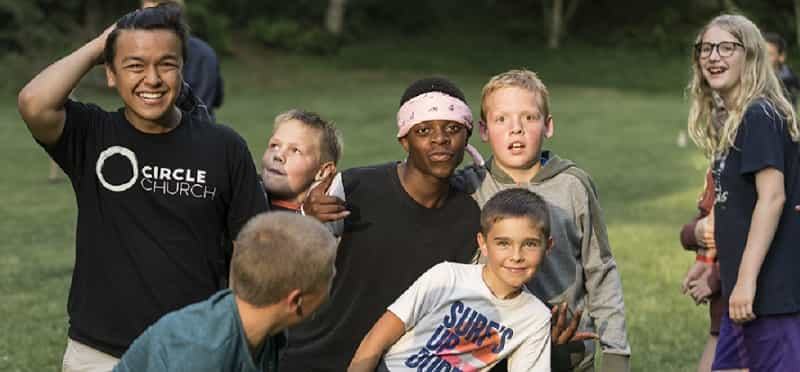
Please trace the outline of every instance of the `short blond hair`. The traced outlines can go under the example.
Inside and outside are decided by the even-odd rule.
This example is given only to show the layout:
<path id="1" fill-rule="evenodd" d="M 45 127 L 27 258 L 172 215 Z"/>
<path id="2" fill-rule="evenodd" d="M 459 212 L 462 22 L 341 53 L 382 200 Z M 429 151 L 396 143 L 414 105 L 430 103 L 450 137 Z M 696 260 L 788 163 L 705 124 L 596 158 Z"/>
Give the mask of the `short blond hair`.
<path id="1" fill-rule="evenodd" d="M 481 119 L 486 121 L 486 114 L 485 103 L 488 97 L 494 92 L 502 88 L 515 87 L 521 88 L 529 91 L 539 96 L 539 109 L 546 119 L 549 115 L 549 92 L 547 88 L 535 72 L 525 69 L 515 69 L 504 72 L 493 77 L 486 84 L 483 88 L 481 102 Z"/>
<path id="2" fill-rule="evenodd" d="M 314 129 L 320 132 L 319 139 L 320 165 L 329 162 L 333 162 L 336 166 L 341 158 L 342 150 L 342 137 L 334 122 L 324 119 L 318 114 L 314 112 L 296 109 L 291 109 L 276 116 L 274 122 L 273 133 L 278 129 L 280 125 L 286 122 L 294 120 L 302 123 L 305 127 Z"/>
<path id="3" fill-rule="evenodd" d="M 296 289 L 304 293 L 328 289 L 335 273 L 336 240 L 327 228 L 313 218 L 292 213 L 276 211 L 257 215 L 247 222 L 240 232 L 234 244 L 234 250 L 231 264 L 230 285 L 235 295 L 250 304 L 261 307 L 277 303 Z"/>

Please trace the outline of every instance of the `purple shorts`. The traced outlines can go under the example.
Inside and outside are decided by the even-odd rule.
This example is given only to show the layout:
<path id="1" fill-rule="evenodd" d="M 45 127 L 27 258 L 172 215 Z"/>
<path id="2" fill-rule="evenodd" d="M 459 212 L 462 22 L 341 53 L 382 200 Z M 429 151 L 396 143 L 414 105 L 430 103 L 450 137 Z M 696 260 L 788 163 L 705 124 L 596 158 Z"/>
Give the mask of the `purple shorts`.
<path id="1" fill-rule="evenodd" d="M 726 311 L 721 322 L 720 332 L 712 370 L 749 368 L 750 372 L 783 371 L 792 371 L 800 366 L 800 313 L 759 317 L 755 320 L 740 326 L 733 322 Z"/>

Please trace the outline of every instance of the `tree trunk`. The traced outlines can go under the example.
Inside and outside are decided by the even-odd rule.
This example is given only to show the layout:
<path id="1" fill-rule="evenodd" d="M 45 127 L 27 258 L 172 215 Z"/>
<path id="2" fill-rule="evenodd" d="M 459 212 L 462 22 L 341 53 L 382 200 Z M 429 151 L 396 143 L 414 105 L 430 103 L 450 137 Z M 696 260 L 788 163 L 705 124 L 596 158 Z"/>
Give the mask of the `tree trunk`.
<path id="1" fill-rule="evenodd" d="M 329 0 L 328 8 L 326 12 L 325 23 L 326 30 L 333 34 L 338 36 L 342 33 L 344 21 L 344 16 L 346 4 L 346 0 Z"/>
<path id="2" fill-rule="evenodd" d="M 723 10 L 729 13 L 734 13 L 738 12 L 738 7 L 734 2 L 733 0 L 722 0 Z"/>
<path id="3" fill-rule="evenodd" d="M 560 47 L 561 42 L 564 38 L 569 24 L 575 13 L 581 0 L 541 0 L 545 29 L 547 36 L 547 44 L 549 48 L 556 49 Z M 567 5 L 565 11 L 565 1 L 569 1 Z"/>
<path id="4" fill-rule="evenodd" d="M 794 0 L 795 16 L 796 35 L 797 39 L 798 46 L 800 46 L 800 0 Z"/>
<path id="5" fill-rule="evenodd" d="M 563 9 L 563 0 L 553 0 L 552 8 L 550 10 L 550 28 L 548 38 L 548 47 L 552 49 L 557 49 L 560 45 L 563 17 L 562 19 Z"/>

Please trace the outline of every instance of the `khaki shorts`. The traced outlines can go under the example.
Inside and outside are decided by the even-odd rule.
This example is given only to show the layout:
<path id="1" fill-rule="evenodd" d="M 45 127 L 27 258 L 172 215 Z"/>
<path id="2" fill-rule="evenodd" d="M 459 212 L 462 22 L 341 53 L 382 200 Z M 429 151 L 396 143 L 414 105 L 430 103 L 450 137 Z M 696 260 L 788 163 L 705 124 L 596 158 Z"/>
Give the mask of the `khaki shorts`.
<path id="1" fill-rule="evenodd" d="M 107 372 L 112 370 L 119 361 L 119 359 L 72 339 L 68 339 L 67 345 L 62 364 L 62 372 Z"/>

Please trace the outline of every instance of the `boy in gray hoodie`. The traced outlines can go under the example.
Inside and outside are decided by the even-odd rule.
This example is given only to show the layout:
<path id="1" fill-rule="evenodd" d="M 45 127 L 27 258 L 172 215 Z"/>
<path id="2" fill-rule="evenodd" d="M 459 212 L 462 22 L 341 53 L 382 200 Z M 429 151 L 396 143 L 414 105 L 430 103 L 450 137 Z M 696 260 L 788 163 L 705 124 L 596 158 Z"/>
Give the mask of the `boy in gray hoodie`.
<path id="1" fill-rule="evenodd" d="M 580 323 L 580 330 L 597 331 L 603 354 L 603 371 L 628 371 L 630 352 L 627 337 L 621 279 L 611 252 L 595 186 L 588 174 L 573 163 L 541 149 L 543 140 L 553 136 L 554 124 L 549 109 L 549 92 L 535 73 L 527 70 L 512 70 L 493 77 L 483 88 L 481 110 L 480 133 L 482 140 L 490 144 L 494 156 L 484 165 L 472 165 L 458 172 L 455 178 L 473 197 L 481 207 L 494 195 L 505 188 L 523 187 L 537 193 L 549 204 L 554 245 L 550 254 L 541 265 L 540 272 L 528 284 L 529 289 L 542 300 L 554 305 L 565 302 L 570 309 L 586 308 Z M 566 354 L 559 355 L 554 348 L 553 371 L 594 371 L 595 343 L 590 340 L 575 344 Z"/>

